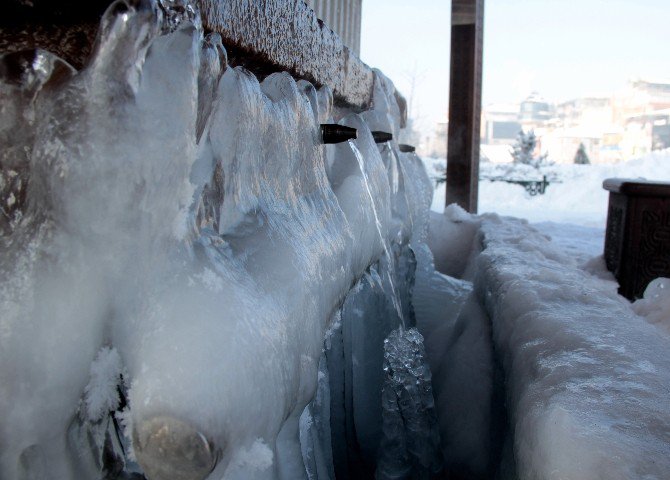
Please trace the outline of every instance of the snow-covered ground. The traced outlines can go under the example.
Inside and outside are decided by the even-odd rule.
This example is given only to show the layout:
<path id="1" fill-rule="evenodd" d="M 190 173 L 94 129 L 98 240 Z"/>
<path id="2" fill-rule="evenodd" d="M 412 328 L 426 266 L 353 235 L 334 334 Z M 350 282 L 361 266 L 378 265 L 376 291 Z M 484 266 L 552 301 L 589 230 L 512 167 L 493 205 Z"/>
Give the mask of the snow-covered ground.
<path id="1" fill-rule="evenodd" d="M 544 172 L 561 181 L 550 184 L 545 195 L 529 196 L 520 185 L 481 180 L 479 212 L 496 212 L 473 216 L 453 205 L 444 210 L 444 183 L 436 188 L 428 240 L 439 273 L 417 274 L 416 308 L 418 326 L 424 335 L 431 368 L 447 469 L 471 476 L 505 478 L 544 478 L 586 479 L 669 478 L 670 412 L 667 401 L 670 381 L 670 279 L 658 279 L 650 284 L 643 299 L 632 304 L 617 294 L 618 284 L 606 269 L 602 255 L 608 195 L 602 188 L 603 179 L 613 177 L 670 180 L 670 151 L 663 151 L 619 165 L 555 166 Z M 425 161 L 431 175 L 439 175 L 445 161 L 431 158 Z M 500 165 L 481 164 L 482 175 L 493 176 L 501 171 Z M 418 254 L 419 267 L 431 261 Z M 439 300 L 442 310 L 430 307 Z M 498 407 L 505 397 L 507 410 Z"/>
<path id="2" fill-rule="evenodd" d="M 603 179 L 614 177 L 635 178 L 670 181 L 670 150 L 663 150 L 624 163 L 612 164 L 582 165 L 555 165 L 543 168 L 536 176 L 540 180 L 545 173 L 550 178 L 554 176 L 562 183 L 550 183 L 544 195 L 531 196 L 519 185 L 496 181 L 481 180 L 479 184 L 479 213 L 490 212 L 527 219 L 530 223 L 543 222 L 554 222 L 604 228 L 606 220 L 608 193 L 602 187 Z M 436 177 L 443 173 L 445 159 L 426 158 L 424 161 L 431 176 Z M 436 188 L 431 209 L 440 213 L 444 208 L 445 187 L 443 183 Z M 489 163 L 480 163 L 480 177 L 488 177 L 493 171 L 498 172 L 504 165 Z"/>
<path id="3" fill-rule="evenodd" d="M 545 167 L 540 172 L 534 173 L 533 169 L 523 168 L 520 175 L 511 164 L 480 163 L 480 178 L 505 175 L 516 178 L 520 176 L 541 179 L 544 174 L 550 179 L 557 178 L 558 182 L 550 183 L 544 195 L 530 196 L 521 185 L 482 179 L 479 184 L 479 213 L 493 213 L 525 219 L 569 253 L 583 261 L 601 254 L 604 246 L 604 232 L 607 214 L 608 194 L 602 187 L 603 180 L 614 177 L 631 178 L 642 178 L 650 180 L 670 181 L 670 149 L 653 153 L 624 163 L 588 165 L 556 165 Z M 424 162 L 431 177 L 435 178 L 444 173 L 445 159 L 425 158 Z M 431 211 L 440 212 L 444 211 L 445 193 L 445 183 L 436 186 Z"/>

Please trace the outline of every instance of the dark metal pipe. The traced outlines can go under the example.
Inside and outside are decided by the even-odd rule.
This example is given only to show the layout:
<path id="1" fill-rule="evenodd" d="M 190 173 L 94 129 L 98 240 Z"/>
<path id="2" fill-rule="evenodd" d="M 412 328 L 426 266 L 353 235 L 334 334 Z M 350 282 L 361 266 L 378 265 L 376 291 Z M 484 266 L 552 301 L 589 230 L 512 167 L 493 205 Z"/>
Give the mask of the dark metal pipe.
<path id="1" fill-rule="evenodd" d="M 337 124 L 321 124 L 320 128 L 321 130 L 322 143 L 327 144 L 334 144 L 344 142 L 348 140 L 357 138 L 357 129 Z"/>
<path id="2" fill-rule="evenodd" d="M 378 131 L 372 131 L 371 133 L 376 144 L 377 143 L 384 143 L 392 140 L 393 139 L 393 135 L 392 134 L 388 132 Z"/>

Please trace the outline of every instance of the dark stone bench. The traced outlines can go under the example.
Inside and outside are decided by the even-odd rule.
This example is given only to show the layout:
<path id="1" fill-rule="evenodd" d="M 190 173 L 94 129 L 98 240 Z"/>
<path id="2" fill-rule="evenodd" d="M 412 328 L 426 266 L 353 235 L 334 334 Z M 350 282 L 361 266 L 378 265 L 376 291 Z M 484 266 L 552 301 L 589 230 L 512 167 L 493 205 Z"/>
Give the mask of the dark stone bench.
<path id="1" fill-rule="evenodd" d="M 670 277 L 670 182 L 657 182 L 642 180 L 613 178 L 604 181 L 603 188 L 610 192 L 605 243 L 605 259 L 607 267 L 615 276 L 620 285 L 619 293 L 630 300 L 641 298 L 649 282 L 658 277 Z"/>

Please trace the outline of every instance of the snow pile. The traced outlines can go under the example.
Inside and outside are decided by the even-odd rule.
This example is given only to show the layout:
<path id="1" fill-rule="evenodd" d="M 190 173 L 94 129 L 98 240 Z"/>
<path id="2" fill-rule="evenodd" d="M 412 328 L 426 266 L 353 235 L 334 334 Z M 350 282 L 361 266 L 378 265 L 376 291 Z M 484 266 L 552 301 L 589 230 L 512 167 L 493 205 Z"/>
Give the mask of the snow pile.
<path id="1" fill-rule="evenodd" d="M 341 448 L 352 448 L 374 471 L 382 428 L 383 344 L 389 332 L 415 324 L 411 296 L 416 264 L 410 243 L 425 240 L 432 189 L 418 156 L 400 153 L 394 143 L 375 145 L 370 129 L 398 132 L 399 112 L 392 84 L 377 72 L 372 110 L 360 115 L 333 107 L 332 93 L 279 72 L 260 81 L 246 70 L 230 68 L 218 34 L 204 36 L 196 8 L 190 2 L 115 3 L 103 16 L 98 45 L 88 65 L 79 73 L 46 51 L 12 54 L 0 57 L 1 218 L 0 345 L 1 478 L 39 478 L 47 464 L 52 478 L 115 478 L 142 469 L 149 479 L 239 478 L 333 476 Z M 326 147 L 321 143 L 319 124 L 335 121 L 358 129 L 358 140 Z M 355 432 L 358 444 L 343 443 Z M 329 398 L 344 401 L 331 407 Z M 342 427 L 349 436 L 336 436 Z"/>
<path id="2" fill-rule="evenodd" d="M 643 298 L 634 302 L 632 306 L 633 310 L 639 315 L 646 318 L 647 321 L 658 326 L 666 332 L 670 334 L 670 279 L 666 278 L 657 278 L 649 283 L 644 293 Z"/>
<path id="3" fill-rule="evenodd" d="M 478 258 L 475 289 L 491 318 L 494 344 L 505 372 L 507 400 L 514 437 L 514 451 L 520 478 L 654 478 L 666 478 L 670 467 L 670 405 L 667 400 L 670 390 L 670 340 L 633 313 L 628 303 L 609 288 L 609 284 L 574 267 L 565 255 L 523 222 L 484 215 L 481 227 L 484 249 Z"/>
<path id="4" fill-rule="evenodd" d="M 632 305 L 617 293 L 617 284 L 604 267 L 602 256 L 586 261 L 585 251 L 578 255 L 529 226 L 526 221 L 489 214 L 474 216 L 451 204 L 442 215 L 432 215 L 428 238 L 430 247 L 416 248 L 417 274 L 413 296 L 418 328 L 426 339 L 426 352 L 431 368 L 445 469 L 450 474 L 467 478 L 665 478 L 670 470 L 670 405 L 667 400 L 670 389 L 670 338 L 635 314 L 661 326 L 668 318 L 667 278 L 652 282 L 644 298 Z M 451 271 L 436 272 L 433 267 L 434 258 L 455 258 L 444 263 Z M 573 225 L 564 235 L 579 234 Z M 552 236 L 561 227 L 550 223 Z"/>
<path id="5" fill-rule="evenodd" d="M 479 221 L 456 204 L 451 204 L 445 209 L 443 214 L 430 211 L 430 226 L 426 243 L 433 253 L 435 269 L 446 275 L 459 278 L 467 276 L 465 272 L 473 254 L 479 253 L 475 239 L 479 229 Z"/>

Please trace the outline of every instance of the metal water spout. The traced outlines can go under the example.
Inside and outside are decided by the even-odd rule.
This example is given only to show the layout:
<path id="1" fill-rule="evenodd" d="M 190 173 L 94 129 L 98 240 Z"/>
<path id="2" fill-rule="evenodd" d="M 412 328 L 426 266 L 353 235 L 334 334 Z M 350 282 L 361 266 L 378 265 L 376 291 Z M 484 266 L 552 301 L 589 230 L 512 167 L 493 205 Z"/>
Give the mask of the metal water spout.
<path id="1" fill-rule="evenodd" d="M 327 144 L 341 143 L 351 139 L 357 139 L 357 129 L 337 124 L 321 124 L 320 127 L 321 131 L 322 143 Z"/>
<path id="2" fill-rule="evenodd" d="M 384 143 L 392 140 L 394 138 L 393 137 L 392 133 L 380 131 L 372 131 L 371 133 L 376 144 L 377 143 Z"/>

